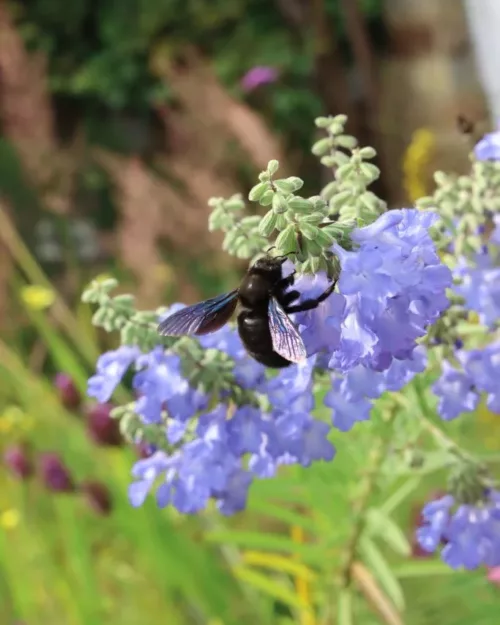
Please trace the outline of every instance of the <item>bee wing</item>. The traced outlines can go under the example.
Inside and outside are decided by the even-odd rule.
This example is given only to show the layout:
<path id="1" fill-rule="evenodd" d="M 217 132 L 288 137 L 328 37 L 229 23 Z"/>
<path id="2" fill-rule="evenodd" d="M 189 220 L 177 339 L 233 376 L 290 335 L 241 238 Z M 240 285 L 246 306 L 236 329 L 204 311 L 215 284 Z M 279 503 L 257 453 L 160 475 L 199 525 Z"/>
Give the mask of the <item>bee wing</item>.
<path id="1" fill-rule="evenodd" d="M 276 298 L 271 297 L 269 301 L 268 311 L 270 332 L 274 351 L 286 359 L 292 362 L 299 362 L 307 357 L 306 349 L 302 339 L 297 329 Z"/>
<path id="2" fill-rule="evenodd" d="M 232 291 L 181 309 L 165 319 L 159 324 L 158 329 L 159 334 L 169 336 L 192 335 L 202 335 L 214 332 L 219 329 L 228 322 L 236 307 L 238 296 L 238 288 Z"/>

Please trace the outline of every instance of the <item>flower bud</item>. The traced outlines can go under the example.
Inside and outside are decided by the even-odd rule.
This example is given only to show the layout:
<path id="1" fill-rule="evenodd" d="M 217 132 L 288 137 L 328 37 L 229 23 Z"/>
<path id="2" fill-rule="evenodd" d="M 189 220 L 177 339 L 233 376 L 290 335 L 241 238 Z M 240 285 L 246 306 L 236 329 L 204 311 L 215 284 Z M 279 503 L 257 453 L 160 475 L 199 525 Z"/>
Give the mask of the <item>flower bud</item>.
<path id="1" fill-rule="evenodd" d="M 112 509 L 112 501 L 111 494 L 107 486 L 101 482 L 90 480 L 84 482 L 80 485 L 80 489 L 87 503 L 97 514 L 104 516 L 109 515 Z"/>
<path id="2" fill-rule="evenodd" d="M 19 445 L 14 445 L 9 447 L 5 450 L 3 459 L 5 465 L 11 472 L 16 477 L 23 480 L 29 478 L 33 473 L 33 464 L 25 448 Z"/>
<path id="3" fill-rule="evenodd" d="M 73 410 L 79 408 L 81 401 L 81 396 L 72 378 L 67 373 L 60 372 L 55 376 L 54 385 L 58 392 L 59 398 L 62 404 L 67 408 Z"/>
<path id="4" fill-rule="evenodd" d="M 50 452 L 41 455 L 39 463 L 40 473 L 43 482 L 47 489 L 56 492 L 73 492 L 75 488 L 74 482 L 68 469 L 57 453 Z"/>
<path id="5" fill-rule="evenodd" d="M 108 403 L 104 403 L 93 406 L 88 412 L 87 417 L 87 431 L 94 442 L 99 445 L 106 446 L 120 446 L 123 441 L 119 428 L 119 422 L 111 417 L 111 412 L 113 408 L 112 404 Z"/>

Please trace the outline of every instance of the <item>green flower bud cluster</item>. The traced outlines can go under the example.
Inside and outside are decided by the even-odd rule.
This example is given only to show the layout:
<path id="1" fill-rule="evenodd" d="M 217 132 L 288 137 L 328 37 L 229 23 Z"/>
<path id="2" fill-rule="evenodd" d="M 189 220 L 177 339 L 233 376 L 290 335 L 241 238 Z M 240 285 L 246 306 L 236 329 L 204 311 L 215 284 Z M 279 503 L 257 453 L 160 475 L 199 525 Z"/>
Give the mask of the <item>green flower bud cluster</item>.
<path id="1" fill-rule="evenodd" d="M 223 250 L 239 258 L 252 258 L 262 253 L 267 245 L 267 240 L 261 233 L 259 227 L 261 219 L 258 215 L 243 216 L 245 204 L 240 193 L 234 195 L 230 199 L 219 198 L 211 198 L 208 203 L 212 210 L 209 220 L 208 228 L 210 232 L 221 229 L 225 234 L 222 246 Z"/>
<path id="2" fill-rule="evenodd" d="M 470 174 L 460 176 L 439 171 L 433 175 L 437 186 L 436 190 L 432 196 L 425 197 L 417 201 L 417 208 L 437 210 L 441 218 L 441 222 L 436 227 L 435 236 L 440 248 L 445 250 L 451 242 L 456 256 L 472 256 L 480 250 L 484 242 L 480 232 L 481 228 L 488 225 L 491 215 L 500 212 L 500 162 L 490 162 L 478 161 L 471 155 L 472 166 Z"/>
<path id="3" fill-rule="evenodd" d="M 355 220 L 367 225 L 376 219 L 379 215 L 387 210 L 387 204 L 368 189 L 369 185 L 379 178 L 380 172 L 379 168 L 369 161 L 376 157 L 376 152 L 374 148 L 368 147 L 359 148 L 355 137 L 345 134 L 344 130 L 347 120 L 345 115 L 316 118 L 316 127 L 326 130 L 327 136 L 319 140 L 313 145 L 312 152 L 319 157 L 322 164 L 327 167 L 332 168 L 335 179 L 322 190 L 321 195 L 328 203 L 328 216 L 342 222 L 351 220 Z"/>
<path id="4" fill-rule="evenodd" d="M 226 251 L 241 258 L 253 258 L 265 252 L 271 243 L 276 255 L 288 255 L 300 273 L 314 273 L 322 269 L 335 274 L 335 261 L 330 249 L 335 240 L 345 247 L 349 247 L 349 233 L 359 223 L 367 224 L 375 220 L 380 213 L 386 210 L 386 204 L 366 188 L 380 175 L 379 169 L 368 161 L 376 156 L 375 149 L 368 147 L 358 149 L 356 138 L 343 133 L 347 119 L 344 114 L 333 117 L 321 117 L 316 120 L 316 126 L 325 130 L 328 136 L 315 143 L 312 149 L 313 153 L 320 157 L 323 165 L 333 168 L 335 179 L 324 188 L 320 195 L 306 198 L 298 193 L 305 183 L 298 177 L 276 178 L 280 163 L 276 160 L 270 161 L 266 170 L 260 173 L 258 182 L 249 192 L 249 200 L 269 209 L 264 215 L 241 216 L 245 207 L 241 196 L 234 196 L 227 201 L 220 198 L 212 199 L 209 203 L 213 210 L 209 220 L 209 230 L 221 229 L 226 233 L 223 246 Z"/>
<path id="5" fill-rule="evenodd" d="M 135 299 L 133 295 L 127 294 L 121 294 L 113 297 L 109 294 L 118 286 L 118 282 L 112 278 L 102 280 L 93 280 L 82 294 L 82 302 L 97 304 L 98 308 L 93 315 L 92 322 L 96 327 L 101 327 L 108 332 L 119 331 L 122 345 L 137 345 L 146 351 L 151 349 L 162 341 L 167 346 L 173 344 L 175 340 L 159 336 L 157 330 L 158 319 L 165 312 L 165 308 L 160 308 L 155 311 L 137 311 L 135 307 Z"/>
<path id="6" fill-rule="evenodd" d="M 455 498 L 458 503 L 462 504 L 477 505 L 484 501 L 487 501 L 486 494 L 489 488 L 496 487 L 487 466 L 486 466 L 473 457 L 465 457 L 461 454 L 454 459 L 448 479 L 447 489 Z"/>

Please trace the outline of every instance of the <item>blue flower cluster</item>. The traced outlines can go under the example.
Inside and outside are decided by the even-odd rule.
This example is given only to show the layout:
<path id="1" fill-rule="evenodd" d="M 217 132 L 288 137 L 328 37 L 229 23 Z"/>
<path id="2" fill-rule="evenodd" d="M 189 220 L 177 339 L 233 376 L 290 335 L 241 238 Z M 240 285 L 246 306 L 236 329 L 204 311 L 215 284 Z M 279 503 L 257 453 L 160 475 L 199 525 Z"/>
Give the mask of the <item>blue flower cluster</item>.
<path id="1" fill-rule="evenodd" d="M 481 393 L 486 394 L 488 408 L 495 413 L 500 413 L 500 389 L 498 383 L 500 372 L 500 341 L 494 340 L 481 349 L 467 350 L 460 348 L 455 353 L 457 367 L 447 361 L 443 362 L 440 377 L 431 389 L 438 398 L 438 412 L 442 419 L 451 420 L 463 413 L 474 411 L 479 404 Z M 487 245 L 472 258 L 460 258 L 453 272 L 455 283 L 452 290 L 464 299 L 464 309 L 477 313 L 479 323 L 492 332 L 499 327 L 500 313 L 500 215 L 493 218 L 494 226 Z"/>
<path id="2" fill-rule="evenodd" d="M 89 380 L 88 393 L 102 403 L 108 401 L 127 370 L 134 368 L 135 411 L 145 425 L 157 424 L 165 429 L 166 448 L 138 461 L 132 470 L 135 480 L 128 494 L 133 505 L 141 505 L 148 493 L 155 488 L 158 506 L 171 504 L 184 514 L 202 510 L 210 500 L 215 500 L 222 513 L 229 514 L 244 508 L 251 479 L 272 477 L 280 465 L 294 463 L 306 466 L 317 460 L 331 460 L 336 452 L 328 438 L 332 425 L 343 431 L 349 430 L 355 422 L 368 419 L 373 400 L 386 391 L 399 390 L 418 372 L 425 368 L 425 352 L 416 342 L 449 304 L 444 290 L 451 285 L 451 272 L 440 261 L 428 231 L 437 218 L 434 214 L 406 209 L 387 212 L 371 225 L 352 231 L 352 251 L 347 251 L 336 245 L 332 249 L 340 261 L 339 290 L 314 310 L 296 315 L 295 320 L 308 349 L 309 357 L 306 361 L 279 371 L 276 375 L 268 376 L 264 367 L 248 356 L 234 328 L 229 325 L 214 333 L 199 338 L 200 346 L 225 352 L 233 361 L 234 384 L 253 393 L 259 402 L 234 407 L 223 390 L 214 398 L 192 386 L 183 374 L 180 356 L 160 346 L 145 354 L 135 347 L 123 346 L 100 357 L 95 375 Z M 332 368 L 332 386 L 325 403 L 333 409 L 332 422 L 327 423 L 310 416 L 314 406 L 313 384 L 315 370 Z M 326 287 L 326 275 L 303 276 L 295 283 L 303 298 L 311 297 Z"/>
<path id="3" fill-rule="evenodd" d="M 335 371 L 345 373 L 360 365 L 376 371 L 386 371 L 393 361 L 411 358 L 417 339 L 425 335 L 427 327 L 434 322 L 449 305 L 445 290 L 452 285 L 452 272 L 441 262 L 428 230 L 438 219 L 437 214 L 409 209 L 387 211 L 371 225 L 353 230 L 351 237 L 355 249 L 347 251 L 335 244 L 332 249 L 340 260 L 341 270 L 338 286 L 339 293 L 333 295 L 317 309 L 297 315 L 297 321 L 309 353 L 322 352 L 322 361 Z M 304 298 L 313 297 L 324 285 L 326 276 L 304 276 L 296 283 Z"/>
<path id="4" fill-rule="evenodd" d="M 441 550 L 441 556 L 444 562 L 454 569 L 464 568 L 471 570 L 483 565 L 490 567 L 500 565 L 500 490 L 490 490 L 486 495 L 486 502 L 474 505 L 466 504 L 458 505 L 453 495 L 447 495 L 435 501 L 430 502 L 423 507 L 422 514 L 424 523 L 416 532 L 418 542 L 425 551 L 432 553 L 436 551 L 441 543 L 445 543 Z"/>
<path id="5" fill-rule="evenodd" d="M 500 216 L 495 216 L 494 222 L 495 226 L 490 236 L 488 245 L 484 245 L 482 250 L 471 259 L 460 258 L 453 273 L 456 283 L 453 290 L 464 299 L 464 304 L 467 309 L 478 314 L 479 322 L 488 328 L 493 329 L 499 324 L 500 316 Z"/>
<path id="6" fill-rule="evenodd" d="M 369 420 L 374 401 L 387 391 L 400 391 L 418 373 L 424 371 L 427 363 L 426 353 L 424 347 L 418 346 L 409 359 L 403 360 L 393 360 L 388 369 L 380 372 L 370 370 L 362 365 L 358 365 L 344 375 L 332 374 L 332 387 L 325 397 L 324 403 L 333 409 L 332 416 L 332 423 L 339 431 L 349 431 L 358 422 Z"/>
<path id="7" fill-rule="evenodd" d="M 172 504 L 182 513 L 193 513 L 205 508 L 210 499 L 216 500 L 221 513 L 230 514 L 244 507 L 248 488 L 254 476 L 263 478 L 272 477 L 280 464 L 299 463 L 306 467 L 316 460 L 332 460 L 335 452 L 333 445 L 328 441 L 329 425 L 310 416 L 313 407 L 312 380 L 314 358 L 283 371 L 273 378 L 267 379 L 262 366 L 248 358 L 235 331 L 228 326 L 213 335 L 203 338 L 202 342 L 228 351 L 235 360 L 235 372 L 241 384 L 267 398 L 270 408 L 267 412 L 249 404 L 233 408 L 221 402 L 212 410 L 208 409 L 209 397 L 191 386 L 181 373 L 181 358 L 158 347 L 147 354 L 141 354 L 138 349 L 124 346 L 103 355 L 98 362 L 96 375 L 89 380 L 89 394 L 101 401 L 107 401 L 129 366 L 134 365 L 137 370 L 132 383 L 138 396 L 134 409 L 145 424 L 161 423 L 166 414 L 165 431 L 166 439 L 172 448 L 171 454 L 160 450 L 137 462 L 132 472 L 136 480 L 131 486 L 129 494 L 132 505 L 141 505 L 147 494 L 160 479 L 156 494 L 158 506 Z"/>
<path id="8" fill-rule="evenodd" d="M 459 350 L 455 355 L 462 368 L 456 368 L 447 361 L 443 361 L 441 376 L 433 386 L 432 391 L 438 398 L 438 412 L 442 419 L 451 420 L 463 413 L 474 411 L 479 404 L 481 393 L 486 394 L 487 407 L 494 413 L 500 413 L 500 341 L 495 341 L 481 349 L 469 350 Z"/>

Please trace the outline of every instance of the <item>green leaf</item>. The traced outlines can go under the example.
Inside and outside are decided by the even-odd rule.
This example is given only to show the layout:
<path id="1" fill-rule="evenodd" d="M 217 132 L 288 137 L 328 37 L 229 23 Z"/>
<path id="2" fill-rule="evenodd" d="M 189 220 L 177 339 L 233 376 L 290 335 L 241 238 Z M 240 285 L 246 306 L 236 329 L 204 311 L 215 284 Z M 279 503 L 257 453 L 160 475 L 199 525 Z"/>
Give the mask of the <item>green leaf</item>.
<path id="1" fill-rule="evenodd" d="M 269 182 L 260 182 L 251 189 L 248 196 L 250 201 L 259 201 L 259 200 L 269 188 Z"/>
<path id="2" fill-rule="evenodd" d="M 315 226 L 310 224 L 306 222 L 300 222 L 300 230 L 303 235 L 309 240 L 313 240 L 317 239 L 320 229 Z"/>
<path id="3" fill-rule="evenodd" d="M 276 573 L 291 575 L 297 578 L 310 582 L 317 578 L 316 572 L 293 557 L 284 556 L 268 552 L 253 551 L 247 550 L 241 554 L 242 562 L 247 566 L 258 567 L 270 570 Z"/>
<path id="4" fill-rule="evenodd" d="M 341 590 L 338 596 L 338 625 L 354 625 L 354 619 L 352 593 L 350 589 L 346 588 Z"/>
<path id="5" fill-rule="evenodd" d="M 286 553 L 300 556 L 303 561 L 310 564 L 324 564 L 325 553 L 323 548 L 319 545 L 303 544 L 297 543 L 285 536 L 275 534 L 259 532 L 230 530 L 220 530 L 209 532 L 206 536 L 206 541 L 222 544 L 233 544 L 241 547 L 281 553 Z"/>
<path id="6" fill-rule="evenodd" d="M 287 204 L 288 204 L 288 208 L 298 213 L 307 213 L 311 211 L 313 207 L 312 202 L 308 199 L 298 196 L 294 196 L 289 198 Z"/>
<path id="7" fill-rule="evenodd" d="M 386 515 L 393 512 L 403 501 L 417 489 L 421 482 L 421 476 L 417 476 L 406 480 L 393 494 L 389 496 L 387 500 L 380 506 L 379 511 Z"/>
<path id="8" fill-rule="evenodd" d="M 252 586 L 264 593 L 286 604 L 291 607 L 298 608 L 302 610 L 308 607 L 300 597 L 288 586 L 274 579 L 270 576 L 250 568 L 241 566 L 237 566 L 233 570 L 234 575 L 243 582 Z"/>
<path id="9" fill-rule="evenodd" d="M 446 576 L 451 575 L 453 576 L 462 573 L 466 573 L 465 571 L 455 570 L 450 567 L 440 560 L 434 559 L 428 559 L 424 560 L 416 560 L 394 567 L 392 571 L 393 575 L 398 579 L 426 577 L 431 576 Z"/>
<path id="10" fill-rule="evenodd" d="M 372 508 L 367 513 L 366 521 L 367 523 L 367 530 L 370 536 L 374 537 L 378 537 L 384 541 L 392 550 L 401 555 L 405 556 L 409 556 L 411 552 L 411 546 L 403 531 L 387 514 L 380 509 Z"/>
<path id="11" fill-rule="evenodd" d="M 273 211 L 277 214 L 281 214 L 285 213 L 288 209 L 288 203 L 282 193 L 275 192 L 272 201 L 272 205 Z"/>
<path id="12" fill-rule="evenodd" d="M 298 177 L 293 176 L 285 179 L 281 179 L 274 181 L 275 187 L 281 191 L 288 194 L 293 193 L 301 188 L 304 184 L 303 180 Z"/>
<path id="13" fill-rule="evenodd" d="M 342 165 L 336 170 L 335 174 L 335 178 L 342 181 L 346 180 L 354 173 L 355 169 L 355 164 L 349 162 L 343 165 Z"/>
<path id="14" fill-rule="evenodd" d="M 372 147 L 367 146 L 369 147 L 364 147 L 359 150 L 359 156 L 363 159 L 373 159 L 377 154 L 376 150 Z"/>
<path id="15" fill-rule="evenodd" d="M 324 214 L 320 212 L 317 211 L 306 215 L 300 216 L 299 223 L 308 223 L 314 225 L 320 224 L 322 222 L 324 218 Z"/>
<path id="16" fill-rule="evenodd" d="M 270 176 L 273 176 L 277 171 L 279 167 L 279 161 L 275 159 L 269 161 L 268 165 L 267 170 Z"/>
<path id="17" fill-rule="evenodd" d="M 340 134 L 335 137 L 335 141 L 338 146 L 345 148 L 349 150 L 353 150 L 357 146 L 358 142 L 354 136 Z"/>
<path id="18" fill-rule="evenodd" d="M 296 511 L 285 505 L 272 503 L 267 499 L 257 499 L 255 496 L 251 497 L 249 507 L 252 511 L 259 512 L 262 516 L 275 519 L 291 526 L 295 526 L 300 527 L 314 535 L 318 531 L 318 526 L 314 519 L 307 515 Z"/>
<path id="19" fill-rule="evenodd" d="M 319 140 L 313 144 L 311 151 L 316 156 L 322 156 L 326 154 L 333 146 L 333 142 L 330 137 L 326 137 Z"/>
<path id="20" fill-rule="evenodd" d="M 289 224 L 278 236 L 275 243 L 276 247 L 280 250 L 281 253 L 286 254 L 293 252 L 297 250 L 297 244 L 295 228 L 294 224 Z"/>
<path id="21" fill-rule="evenodd" d="M 268 211 L 261 221 L 259 225 L 259 232 L 262 236 L 267 237 L 272 233 L 275 228 L 277 220 L 277 214 L 273 211 Z"/>
<path id="22" fill-rule="evenodd" d="M 269 189 L 260 197 L 259 202 L 259 204 L 263 206 L 267 206 L 271 205 L 273 201 L 274 193 L 271 189 Z"/>
<path id="23" fill-rule="evenodd" d="M 390 566 L 378 548 L 372 540 L 366 536 L 362 536 L 359 545 L 359 549 L 362 559 L 384 589 L 390 599 L 399 610 L 404 610 L 405 602 L 403 591 L 397 579 Z"/>

